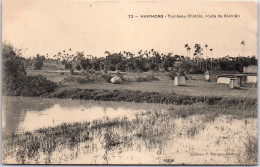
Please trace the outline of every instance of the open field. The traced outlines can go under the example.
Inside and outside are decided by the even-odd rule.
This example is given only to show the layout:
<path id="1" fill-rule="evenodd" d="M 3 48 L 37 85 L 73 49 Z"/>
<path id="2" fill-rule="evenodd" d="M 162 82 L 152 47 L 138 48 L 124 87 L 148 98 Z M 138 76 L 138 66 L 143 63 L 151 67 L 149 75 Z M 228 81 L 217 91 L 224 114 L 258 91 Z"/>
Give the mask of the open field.
<path id="1" fill-rule="evenodd" d="M 182 86 L 174 87 L 173 82 L 168 75 L 168 73 L 164 73 L 124 73 L 123 77 L 128 81 L 121 84 L 116 84 L 108 83 L 103 79 L 83 84 L 79 84 L 75 83 L 68 85 L 66 85 L 66 89 L 74 88 L 89 89 L 123 90 L 134 90 L 134 91 L 138 90 L 144 92 L 174 93 L 178 95 L 199 96 L 211 96 L 226 97 L 230 97 L 247 98 L 245 97 L 253 98 L 257 98 L 257 85 L 251 85 L 245 84 L 239 89 L 230 89 L 228 85 L 222 84 L 217 84 L 216 80 L 218 79 L 216 74 L 212 76 L 211 82 L 205 81 L 203 74 L 191 74 L 187 76 L 191 80 L 186 80 L 187 86 Z M 41 70 L 32 70 L 28 71 L 28 75 L 42 75 L 55 82 L 58 82 L 66 77 L 72 76 L 68 72 L 61 75 L 60 73 L 49 73 L 45 71 Z M 157 81 L 145 82 L 141 82 L 131 81 L 131 79 L 138 76 L 151 75 L 151 74 L 160 80 Z M 92 74 L 94 79 L 96 74 L 95 74 Z"/>

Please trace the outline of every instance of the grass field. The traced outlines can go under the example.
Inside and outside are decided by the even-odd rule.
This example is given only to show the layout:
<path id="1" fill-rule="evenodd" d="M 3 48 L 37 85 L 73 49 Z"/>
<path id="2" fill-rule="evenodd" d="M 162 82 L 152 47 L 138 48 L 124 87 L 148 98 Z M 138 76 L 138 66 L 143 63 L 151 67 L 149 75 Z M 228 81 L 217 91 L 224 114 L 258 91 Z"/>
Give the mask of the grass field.
<path id="1" fill-rule="evenodd" d="M 116 90 L 138 90 L 144 92 L 174 93 L 179 95 L 198 96 L 208 96 L 231 97 L 245 98 L 248 97 L 253 98 L 257 98 L 257 85 L 247 84 L 243 84 L 240 89 L 230 89 L 228 85 L 224 84 L 217 84 L 217 74 L 213 75 L 210 82 L 206 81 L 203 74 L 191 74 L 187 76 L 191 79 L 186 81 L 187 86 L 182 86 L 174 87 L 173 82 L 168 75 L 168 73 L 153 73 L 124 73 L 123 76 L 126 80 L 130 80 L 139 76 L 149 75 L 153 75 L 160 80 L 156 81 L 146 82 L 138 82 L 134 81 L 130 82 L 125 82 L 121 84 L 115 84 L 109 83 L 104 80 L 99 80 L 91 82 L 85 84 L 81 84 L 73 83 L 75 84 L 66 85 L 67 88 L 97 89 Z M 52 73 L 42 70 L 32 70 L 28 71 L 28 75 L 42 75 L 55 82 L 59 82 L 66 77 L 72 76 L 68 72 L 63 74 L 57 73 Z M 95 74 L 91 74 L 95 79 Z"/>

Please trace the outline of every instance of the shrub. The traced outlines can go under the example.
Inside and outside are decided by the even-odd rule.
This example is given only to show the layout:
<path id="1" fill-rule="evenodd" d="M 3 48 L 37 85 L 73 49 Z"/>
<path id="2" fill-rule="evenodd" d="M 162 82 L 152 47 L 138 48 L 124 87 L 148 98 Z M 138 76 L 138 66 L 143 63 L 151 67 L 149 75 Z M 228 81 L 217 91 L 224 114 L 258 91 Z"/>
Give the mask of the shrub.
<path id="1" fill-rule="evenodd" d="M 175 70 L 171 71 L 168 75 L 170 78 L 170 79 L 174 80 L 174 77 L 177 76 L 177 72 Z"/>
<path id="2" fill-rule="evenodd" d="M 191 74 L 203 74 L 206 72 L 201 69 L 195 68 L 194 67 L 190 69 L 189 72 Z"/>
<path id="3" fill-rule="evenodd" d="M 75 70 L 71 68 L 70 70 L 70 74 L 73 75 L 75 74 L 74 71 Z"/>
<path id="4" fill-rule="evenodd" d="M 103 74 L 102 76 L 109 84 L 110 82 L 110 81 L 113 76 L 110 74 Z"/>
<path id="5" fill-rule="evenodd" d="M 72 77 L 67 77 L 62 80 L 61 83 L 61 84 L 65 84 L 70 83 L 68 84 L 74 83 L 79 84 L 83 84 L 91 82 L 93 82 L 93 81 L 90 77 L 86 76 L 70 76 Z"/>
<path id="6" fill-rule="evenodd" d="M 43 66 L 43 62 L 41 61 L 36 61 L 34 64 L 34 69 L 37 70 L 41 70 Z"/>
<path id="7" fill-rule="evenodd" d="M 72 69 L 72 64 L 67 62 L 65 64 L 65 69 Z"/>
<path id="8" fill-rule="evenodd" d="M 27 76 L 25 81 L 23 89 L 21 91 L 21 95 L 24 96 L 39 96 L 54 92 L 57 88 L 57 84 L 56 83 L 49 80 L 45 77 L 40 75 L 36 76 Z"/>
<path id="9" fill-rule="evenodd" d="M 153 75 L 148 75 L 147 78 L 148 80 L 153 81 L 159 81 L 159 79 Z"/>
<path id="10" fill-rule="evenodd" d="M 136 81 L 139 82 L 147 82 L 154 81 L 158 81 L 159 79 L 153 75 L 150 75 L 146 76 L 143 77 L 143 76 L 137 78 Z"/>
<path id="11" fill-rule="evenodd" d="M 44 77 L 42 76 L 26 76 L 26 73 L 24 65 L 24 59 L 16 54 L 14 47 L 11 44 L 3 43 L 2 57 L 3 64 L 2 62 L 3 68 L 2 66 L 3 74 L 3 84 L 2 91 L 3 95 L 18 96 L 39 96 L 44 94 L 47 93 L 53 92 L 57 87 L 57 85 L 53 82 L 48 80 Z"/>
<path id="12" fill-rule="evenodd" d="M 41 70 L 43 66 L 43 61 L 44 63 L 45 57 L 43 56 L 39 56 L 39 53 L 35 59 L 34 68 L 36 70 Z"/>
<path id="13" fill-rule="evenodd" d="M 21 87 L 26 79 L 26 73 L 23 61 L 23 59 L 16 54 L 15 51 L 14 47 L 11 44 L 3 43 L 2 56 L 2 60 L 3 82 L 2 93 L 5 95 L 14 93 L 13 91 Z"/>

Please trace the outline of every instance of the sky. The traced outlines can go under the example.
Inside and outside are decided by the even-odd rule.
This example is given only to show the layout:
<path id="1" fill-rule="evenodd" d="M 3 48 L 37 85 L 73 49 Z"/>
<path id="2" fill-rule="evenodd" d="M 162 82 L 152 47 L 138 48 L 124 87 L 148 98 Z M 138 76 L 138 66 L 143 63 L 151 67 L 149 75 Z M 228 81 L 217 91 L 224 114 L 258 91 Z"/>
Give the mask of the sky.
<path id="1" fill-rule="evenodd" d="M 199 43 L 204 49 L 204 57 L 206 53 L 205 43 L 208 45 L 208 49 L 213 48 L 212 57 L 234 56 L 243 55 L 248 56 L 257 55 L 257 19 L 258 14 L 256 2 L 200 1 L 130 1 L 96 1 L 72 0 L 3 0 L 2 7 L 2 41 L 7 41 L 19 48 L 23 48 L 25 57 L 33 57 L 38 53 L 44 55 L 48 53 L 49 57 L 53 56 L 59 52 L 70 48 L 74 51 L 84 51 L 85 54 L 90 54 L 98 57 L 105 56 L 104 52 L 109 51 L 112 53 L 122 51 L 130 51 L 136 54 L 140 49 L 145 50 L 154 49 L 164 53 L 172 52 L 174 54 L 183 55 L 187 55 L 187 51 L 183 46 L 188 43 L 191 48 L 191 55 L 194 51 L 194 44 Z M 171 15 L 201 15 L 205 18 L 168 18 L 169 13 Z M 238 14 L 240 17 L 235 18 L 206 18 L 205 15 L 220 15 L 224 16 L 225 14 L 232 15 Z M 165 18 L 141 18 L 140 15 L 163 15 Z M 240 41 L 245 41 L 244 52 Z M 134 18 L 129 18 L 129 15 L 134 15 Z M 208 50 L 207 55 L 212 55 Z"/>

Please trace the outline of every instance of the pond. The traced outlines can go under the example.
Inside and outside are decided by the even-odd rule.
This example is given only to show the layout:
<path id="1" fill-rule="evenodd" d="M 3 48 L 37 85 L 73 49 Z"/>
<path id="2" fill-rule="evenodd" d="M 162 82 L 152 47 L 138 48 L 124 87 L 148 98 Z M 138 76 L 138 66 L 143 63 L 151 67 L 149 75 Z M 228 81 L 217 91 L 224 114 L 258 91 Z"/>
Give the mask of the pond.
<path id="1" fill-rule="evenodd" d="M 12 133 L 19 133 L 27 131 L 32 131 L 40 128 L 53 127 L 65 123 L 79 122 L 86 121 L 90 122 L 97 119 L 107 118 L 126 117 L 130 119 L 137 113 L 139 113 L 156 110 L 164 110 L 169 107 L 166 105 L 151 104 L 143 103 L 145 104 L 135 103 L 115 102 L 83 101 L 79 100 L 63 99 L 54 99 L 31 97 L 2 97 L 2 132 L 3 136 L 8 135 Z"/>
<path id="2" fill-rule="evenodd" d="M 205 165 L 216 164 L 256 164 L 257 150 L 257 118 L 248 118 L 236 119 L 230 115 L 220 115 L 209 119 L 207 115 L 199 114 L 184 115 L 180 117 L 175 117 L 177 110 L 184 111 L 192 108 L 195 110 L 202 109 L 201 106 L 205 108 L 205 104 L 196 104 L 193 106 L 178 106 L 154 104 L 145 104 L 118 102 L 85 101 L 66 99 L 68 100 L 16 97 L 3 97 L 2 107 L 2 122 L 3 156 L 2 163 L 15 164 L 19 163 L 28 164 L 176 164 L 201 164 Z M 10 134 L 17 133 L 21 135 L 15 136 Z M 27 133 L 22 133 L 26 131 L 30 131 Z"/>

